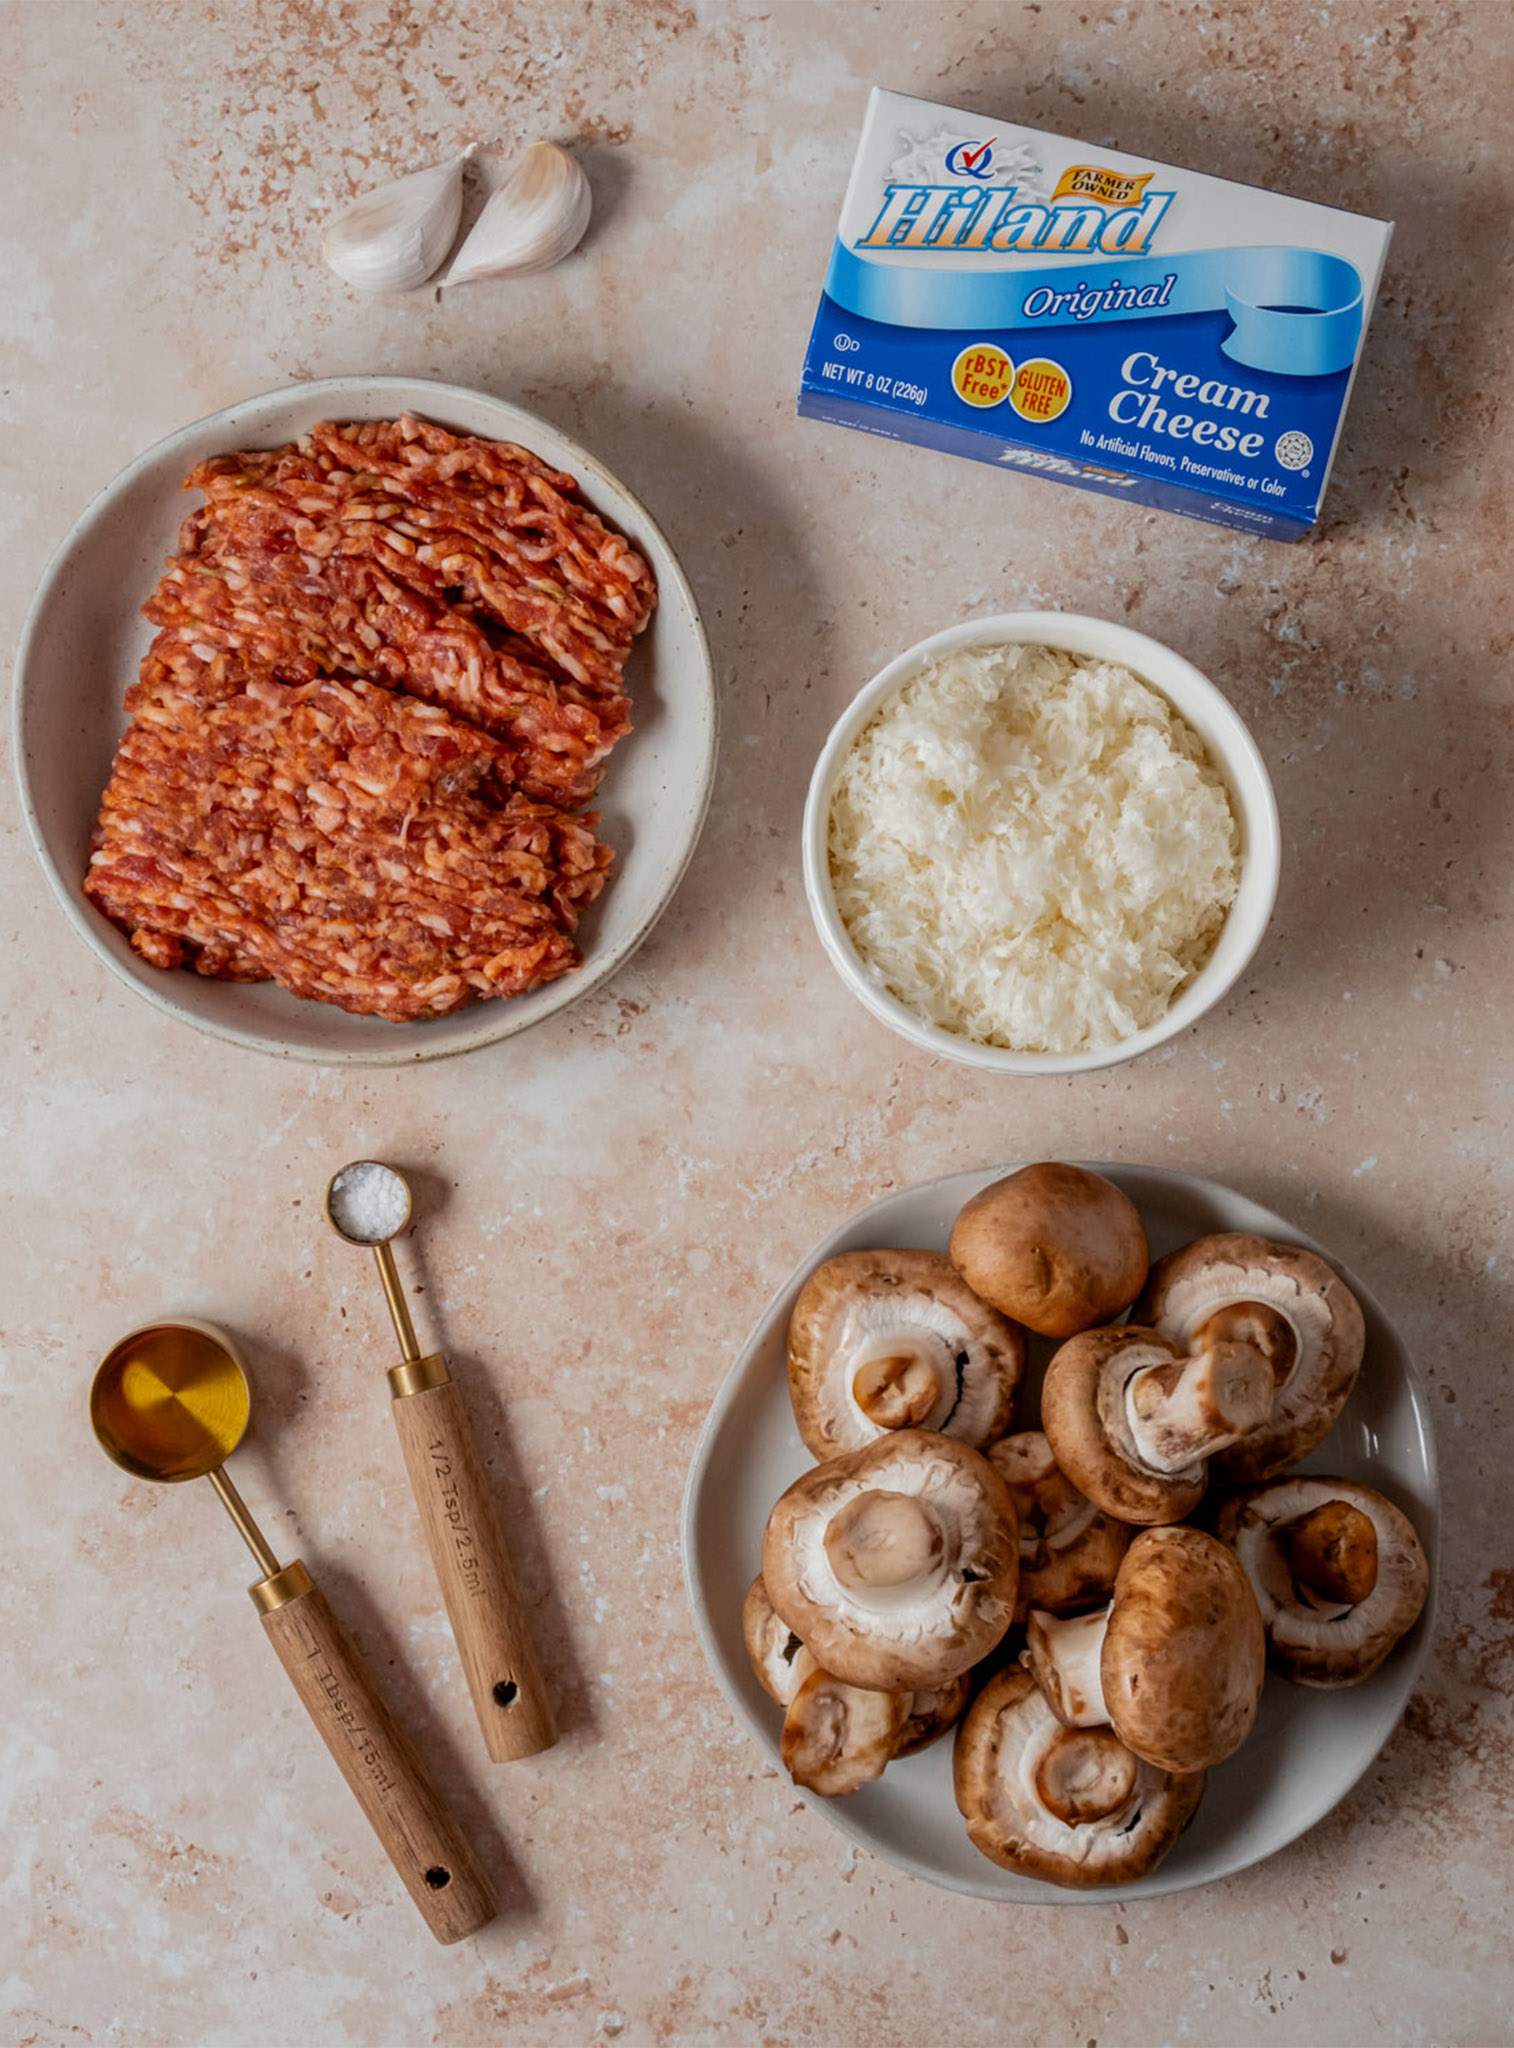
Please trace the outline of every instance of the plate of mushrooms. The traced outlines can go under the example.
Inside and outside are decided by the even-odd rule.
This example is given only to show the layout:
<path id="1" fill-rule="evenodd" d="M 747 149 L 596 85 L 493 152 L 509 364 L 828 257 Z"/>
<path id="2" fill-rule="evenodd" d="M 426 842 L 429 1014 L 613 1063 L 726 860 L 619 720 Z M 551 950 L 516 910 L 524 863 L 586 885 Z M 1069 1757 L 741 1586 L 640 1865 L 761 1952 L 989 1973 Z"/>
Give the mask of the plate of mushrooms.
<path id="1" fill-rule="evenodd" d="M 981 1898 L 1034 1904 L 1154 1896 L 1219 1880 L 1276 1853 L 1320 1820 L 1365 1772 L 1404 1712 L 1432 1630 L 1438 1484 L 1425 1392 L 1403 1341 L 1364 1285 L 1282 1218 L 1223 1186 L 1159 1168 L 1045 1162 L 947 1177 L 871 1204 L 820 1244 L 768 1307 L 717 1397 L 696 1451 L 684 1498 L 682 1552 L 701 1644 L 732 1707 L 771 1759 L 844 1834 L 920 1878 Z"/>

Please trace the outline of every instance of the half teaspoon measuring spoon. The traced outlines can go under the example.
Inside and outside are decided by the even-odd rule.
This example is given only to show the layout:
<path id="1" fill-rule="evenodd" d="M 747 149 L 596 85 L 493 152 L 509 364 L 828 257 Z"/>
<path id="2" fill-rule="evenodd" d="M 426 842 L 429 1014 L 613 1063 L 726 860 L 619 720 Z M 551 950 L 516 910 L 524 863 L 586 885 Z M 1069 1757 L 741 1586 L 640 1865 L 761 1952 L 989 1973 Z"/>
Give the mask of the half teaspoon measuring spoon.
<path id="1" fill-rule="evenodd" d="M 488 1877 L 430 1782 L 411 1744 L 374 1687 L 372 1679 L 301 1560 L 281 1567 L 221 1464 L 240 1442 L 250 1415 L 250 1390 L 242 1362 L 229 1337 L 207 1323 L 185 1318 L 132 1330 L 104 1356 L 90 1391 L 91 1420 L 99 1443 L 113 1462 L 136 1477 L 168 1482 L 207 1477 L 257 1562 L 260 1577 L 249 1589 L 267 1634 L 297 1693 L 436 1940 L 448 1945 L 472 1934 L 496 1917 L 497 1905 Z"/>
<path id="2" fill-rule="evenodd" d="M 521 1759 L 554 1746 L 558 1735 L 487 1477 L 473 1438 L 459 1390 L 441 1354 L 421 1355 L 389 1241 L 406 1226 L 412 1210 L 409 1185 L 398 1171 L 378 1161 L 351 1162 L 334 1175 L 326 1191 L 325 1214 L 334 1232 L 349 1243 L 373 1249 L 403 1361 L 388 1370 L 392 1410 L 411 1486 L 489 1755 L 495 1762 Z"/>

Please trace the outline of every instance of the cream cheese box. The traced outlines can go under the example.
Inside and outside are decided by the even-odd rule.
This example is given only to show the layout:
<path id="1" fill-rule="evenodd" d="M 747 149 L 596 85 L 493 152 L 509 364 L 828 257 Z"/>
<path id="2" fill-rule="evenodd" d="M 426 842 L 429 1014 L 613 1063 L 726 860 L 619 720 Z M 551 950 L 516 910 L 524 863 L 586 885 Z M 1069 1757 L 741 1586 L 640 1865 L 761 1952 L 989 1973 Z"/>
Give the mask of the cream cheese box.
<path id="1" fill-rule="evenodd" d="M 877 89 L 871 95 L 801 381 L 800 413 L 1281 539 L 1300 539 L 1317 519 L 1391 233 L 1391 224 Z"/>

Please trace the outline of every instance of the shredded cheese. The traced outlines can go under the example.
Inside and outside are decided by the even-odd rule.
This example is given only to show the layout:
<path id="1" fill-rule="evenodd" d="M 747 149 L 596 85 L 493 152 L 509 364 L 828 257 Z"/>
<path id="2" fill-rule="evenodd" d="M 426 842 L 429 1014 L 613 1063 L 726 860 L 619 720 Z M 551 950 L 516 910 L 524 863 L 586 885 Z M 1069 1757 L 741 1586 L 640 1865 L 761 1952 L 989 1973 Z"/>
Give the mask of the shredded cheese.
<path id="1" fill-rule="evenodd" d="M 1160 693 L 1124 668 L 1041 647 L 1008 645 L 959 651 L 927 665 L 884 703 L 845 756 L 834 790 L 829 821 L 830 870 L 837 908 L 860 957 L 874 980 L 929 1023 L 980 1042 L 1027 1052 L 1067 1053 L 1112 1046 L 1160 1019 L 1210 956 L 1239 883 L 1240 837 L 1228 790 L 1199 737 Z"/>

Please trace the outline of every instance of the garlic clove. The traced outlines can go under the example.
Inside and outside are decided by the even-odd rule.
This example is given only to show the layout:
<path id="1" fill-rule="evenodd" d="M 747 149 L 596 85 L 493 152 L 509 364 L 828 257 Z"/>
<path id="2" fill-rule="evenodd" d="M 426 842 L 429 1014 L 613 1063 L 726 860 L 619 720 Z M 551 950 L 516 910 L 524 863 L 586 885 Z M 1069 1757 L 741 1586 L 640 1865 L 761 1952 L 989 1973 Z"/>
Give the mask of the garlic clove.
<path id="1" fill-rule="evenodd" d="M 592 193 L 582 168 L 568 152 L 553 143 L 532 144 L 516 162 L 502 186 L 488 200 L 442 283 L 450 286 L 489 276 L 526 274 L 549 267 L 571 253 L 587 230 L 592 208 Z"/>
<path id="2" fill-rule="evenodd" d="M 369 292 L 400 292 L 426 282 L 441 264 L 456 234 L 461 214 L 464 156 L 424 169 L 367 191 L 329 219 L 322 233 L 322 253 L 329 267 L 350 286 Z"/>

